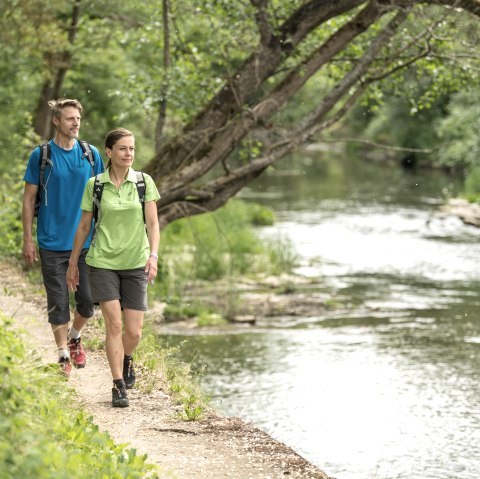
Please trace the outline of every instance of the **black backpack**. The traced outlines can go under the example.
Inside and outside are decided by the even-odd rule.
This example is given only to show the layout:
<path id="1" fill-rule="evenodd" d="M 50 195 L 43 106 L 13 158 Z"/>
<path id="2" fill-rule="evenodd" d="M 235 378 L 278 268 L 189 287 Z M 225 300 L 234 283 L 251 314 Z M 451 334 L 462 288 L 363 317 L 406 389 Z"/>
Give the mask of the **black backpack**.
<path id="1" fill-rule="evenodd" d="M 39 186 L 37 193 L 34 212 L 34 216 L 38 216 L 38 212 L 40 207 L 43 192 L 47 187 L 49 176 L 45 182 L 45 171 L 47 164 L 53 169 L 53 164 L 51 160 L 51 147 L 49 142 L 40 145 L 41 151 L 39 165 L 40 176 L 39 179 Z M 94 164 L 95 164 L 92 150 L 89 144 L 83 140 L 78 140 L 83 152 L 82 158 L 86 157 L 90 164 L 92 169 L 92 176 L 94 176 Z M 48 203 L 47 196 L 45 196 L 46 206 Z"/>
<path id="2" fill-rule="evenodd" d="M 104 187 L 104 183 L 101 182 L 100 179 L 103 173 L 101 173 L 97 175 L 96 174 L 95 178 L 93 190 L 93 217 L 95 222 L 94 227 L 94 232 L 92 238 L 92 244 L 93 244 L 97 229 L 99 223 L 101 219 L 101 200 L 103 192 Z M 139 200 L 142 206 L 142 210 L 144 223 L 146 229 L 145 212 L 145 199 L 146 187 L 144 175 L 141 171 L 136 171 L 137 181 L 136 185 L 138 194 Z"/>

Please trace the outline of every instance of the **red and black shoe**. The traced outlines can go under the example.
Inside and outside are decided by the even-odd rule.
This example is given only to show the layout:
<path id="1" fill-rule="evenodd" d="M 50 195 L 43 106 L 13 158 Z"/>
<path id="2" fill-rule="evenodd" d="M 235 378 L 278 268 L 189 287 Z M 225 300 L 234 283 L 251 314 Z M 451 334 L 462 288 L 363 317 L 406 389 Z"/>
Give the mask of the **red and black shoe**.
<path id="1" fill-rule="evenodd" d="M 67 357 L 60 357 L 58 363 L 60 367 L 61 373 L 67 378 L 69 378 L 72 369 L 72 365 L 69 358 Z"/>
<path id="2" fill-rule="evenodd" d="M 84 368 L 86 364 L 86 354 L 83 348 L 81 341 L 81 337 L 75 339 L 72 338 L 68 343 L 68 346 L 70 351 L 70 355 L 71 361 L 76 368 Z"/>

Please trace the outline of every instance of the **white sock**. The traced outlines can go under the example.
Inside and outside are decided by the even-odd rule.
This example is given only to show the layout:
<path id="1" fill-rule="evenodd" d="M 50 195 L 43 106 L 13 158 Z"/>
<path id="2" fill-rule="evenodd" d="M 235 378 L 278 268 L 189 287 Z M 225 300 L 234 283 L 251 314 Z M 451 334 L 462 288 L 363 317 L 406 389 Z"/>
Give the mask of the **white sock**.
<path id="1" fill-rule="evenodd" d="M 58 352 L 59 358 L 61 358 L 65 357 L 69 358 L 69 351 L 68 349 L 58 348 Z"/>
<path id="2" fill-rule="evenodd" d="M 69 331 L 68 335 L 70 339 L 76 339 L 80 337 L 81 333 L 81 332 L 77 330 L 72 326 L 69 330 Z"/>

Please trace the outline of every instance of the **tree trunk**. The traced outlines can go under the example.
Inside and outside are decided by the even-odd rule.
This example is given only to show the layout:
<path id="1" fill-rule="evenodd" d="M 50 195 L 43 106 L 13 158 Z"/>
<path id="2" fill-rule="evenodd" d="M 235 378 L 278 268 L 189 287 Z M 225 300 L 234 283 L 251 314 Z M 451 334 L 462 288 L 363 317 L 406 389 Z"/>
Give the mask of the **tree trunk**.
<path id="1" fill-rule="evenodd" d="M 65 76 L 71 63 L 72 57 L 71 49 L 72 49 L 78 28 L 78 23 L 80 16 L 80 6 L 81 0 L 75 0 L 72 12 L 71 22 L 68 30 L 67 39 L 67 44 L 65 50 L 59 54 L 46 54 L 46 59 L 51 75 L 44 83 L 38 104 L 34 120 L 34 131 L 43 139 L 50 139 L 53 135 L 53 126 L 51 122 L 51 112 L 47 101 L 60 98 L 63 84 Z"/>

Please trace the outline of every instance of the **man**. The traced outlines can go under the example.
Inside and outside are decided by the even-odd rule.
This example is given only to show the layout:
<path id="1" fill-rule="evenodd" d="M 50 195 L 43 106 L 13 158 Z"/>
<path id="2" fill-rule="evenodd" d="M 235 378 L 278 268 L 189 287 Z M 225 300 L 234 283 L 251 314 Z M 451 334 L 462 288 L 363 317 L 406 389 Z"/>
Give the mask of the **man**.
<path id="1" fill-rule="evenodd" d="M 51 325 L 58 351 L 59 363 L 64 374 L 68 377 L 72 367 L 83 368 L 86 363 L 86 356 L 81 341 L 81 332 L 87 321 L 94 314 L 94 306 L 92 302 L 85 258 L 91 239 L 91 234 L 84 243 L 79 267 L 81 279 L 79 288 L 75 294 L 75 307 L 72 326 L 68 329 L 70 318 L 69 295 L 66 282 L 66 272 L 76 230 L 81 217 L 80 204 L 88 178 L 104 171 L 103 163 L 97 149 L 91 145 L 94 161 L 93 169 L 78 139 L 82 109 L 81 103 L 73 98 L 48 102 L 52 112 L 52 121 L 55 128 L 55 137 L 49 141 L 51 164 L 47 164 L 44 173 L 43 188 L 40 187 L 40 165 L 42 152 L 40 146 L 32 151 L 24 177 L 25 184 L 22 213 L 23 227 L 23 257 L 30 267 L 37 259 L 37 253 L 32 231 L 37 193 L 40 188 L 41 197 L 37 221 L 37 237 L 43 280 L 47 294 L 48 320 Z"/>

